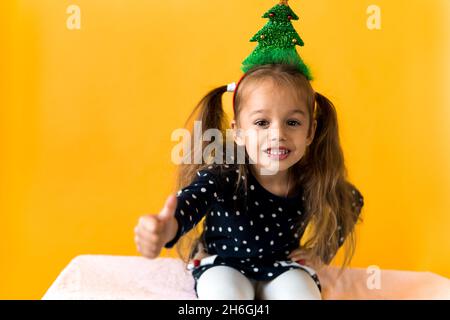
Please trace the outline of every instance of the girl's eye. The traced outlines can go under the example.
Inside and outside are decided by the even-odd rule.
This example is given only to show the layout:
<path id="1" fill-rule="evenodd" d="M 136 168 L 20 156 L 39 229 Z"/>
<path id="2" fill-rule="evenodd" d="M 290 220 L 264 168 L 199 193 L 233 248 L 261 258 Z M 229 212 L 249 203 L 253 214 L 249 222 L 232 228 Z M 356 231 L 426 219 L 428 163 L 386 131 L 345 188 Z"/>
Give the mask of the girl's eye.
<path id="1" fill-rule="evenodd" d="M 288 125 L 293 126 L 301 125 L 302 124 L 298 121 L 294 120 L 289 120 L 288 123 Z"/>
<path id="2" fill-rule="evenodd" d="M 268 122 L 264 120 L 258 120 L 260 121 L 256 121 L 254 124 L 258 126 L 264 126 L 268 125 Z"/>

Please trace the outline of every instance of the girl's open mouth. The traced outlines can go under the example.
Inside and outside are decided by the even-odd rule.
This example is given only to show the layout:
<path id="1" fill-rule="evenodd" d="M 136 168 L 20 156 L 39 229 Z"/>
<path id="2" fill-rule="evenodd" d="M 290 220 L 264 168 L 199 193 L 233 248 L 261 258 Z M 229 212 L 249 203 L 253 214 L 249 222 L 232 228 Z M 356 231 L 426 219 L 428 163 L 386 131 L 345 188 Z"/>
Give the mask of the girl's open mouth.
<path id="1" fill-rule="evenodd" d="M 269 158 L 278 160 L 282 160 L 286 159 L 289 155 L 291 151 L 288 149 L 284 147 L 281 147 L 277 148 L 269 148 L 263 151 L 268 155 Z"/>

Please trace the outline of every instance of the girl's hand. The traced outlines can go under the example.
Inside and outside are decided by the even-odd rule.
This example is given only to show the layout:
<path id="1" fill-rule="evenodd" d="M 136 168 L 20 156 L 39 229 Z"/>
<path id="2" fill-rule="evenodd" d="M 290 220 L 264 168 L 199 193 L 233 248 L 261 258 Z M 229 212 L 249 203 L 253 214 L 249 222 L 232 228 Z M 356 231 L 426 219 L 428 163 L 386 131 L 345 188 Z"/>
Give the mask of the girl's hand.
<path id="1" fill-rule="evenodd" d="M 193 260 L 200 260 L 206 257 L 210 256 L 210 254 L 208 254 L 204 248 L 203 244 L 200 241 L 197 246 L 197 248 L 198 248 L 196 253 L 192 259 L 191 262 L 193 262 Z"/>
<path id="2" fill-rule="evenodd" d="M 320 260 L 317 256 L 313 256 L 311 250 L 306 249 L 302 248 L 297 248 L 288 255 L 288 259 L 289 258 L 293 261 L 297 262 L 302 265 L 309 266 L 314 269 L 319 269 L 321 265 Z"/>
<path id="3" fill-rule="evenodd" d="M 178 229 L 178 223 L 174 215 L 177 204 L 177 197 L 171 194 L 167 199 L 165 205 L 158 215 L 144 215 L 139 218 L 138 223 L 134 229 L 135 234 L 135 238 L 134 238 L 137 249 L 143 256 L 152 259 L 158 257 L 163 246 L 174 238 Z"/>

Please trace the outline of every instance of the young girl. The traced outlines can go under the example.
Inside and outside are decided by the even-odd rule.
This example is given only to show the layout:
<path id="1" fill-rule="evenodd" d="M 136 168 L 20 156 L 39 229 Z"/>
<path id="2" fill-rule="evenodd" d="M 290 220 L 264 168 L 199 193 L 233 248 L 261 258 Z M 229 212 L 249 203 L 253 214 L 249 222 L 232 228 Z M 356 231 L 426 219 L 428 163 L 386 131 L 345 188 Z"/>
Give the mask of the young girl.
<path id="1" fill-rule="evenodd" d="M 179 183 L 180 189 L 176 196 L 170 197 L 159 216 L 143 216 L 135 230 L 138 249 L 145 257 L 156 258 L 163 246 L 170 249 L 179 239 L 203 220 L 203 230 L 189 252 L 190 265 L 195 282 L 195 291 L 199 299 L 321 299 L 321 287 L 316 271 L 324 265 L 328 265 L 344 242 L 348 244 L 343 265 L 348 265 L 354 252 L 354 229 L 363 205 L 363 196 L 346 178 L 347 173 L 339 140 L 337 117 L 334 106 L 326 97 L 314 91 L 306 77 L 294 67 L 284 64 L 269 64 L 255 67 L 244 74 L 234 91 L 233 104 L 234 117 L 231 123 L 235 147 L 245 148 L 245 163 L 236 163 L 236 153 L 231 157 L 234 163 L 181 165 Z M 222 86 L 209 92 L 201 101 L 194 111 L 200 111 L 197 120 L 201 121 L 203 132 L 211 128 L 226 129 L 222 98 L 228 87 Z M 257 131 L 257 139 L 247 139 L 240 134 L 248 130 Z M 261 174 L 265 168 L 275 174 Z M 274 163 L 278 169 L 273 172 Z"/>

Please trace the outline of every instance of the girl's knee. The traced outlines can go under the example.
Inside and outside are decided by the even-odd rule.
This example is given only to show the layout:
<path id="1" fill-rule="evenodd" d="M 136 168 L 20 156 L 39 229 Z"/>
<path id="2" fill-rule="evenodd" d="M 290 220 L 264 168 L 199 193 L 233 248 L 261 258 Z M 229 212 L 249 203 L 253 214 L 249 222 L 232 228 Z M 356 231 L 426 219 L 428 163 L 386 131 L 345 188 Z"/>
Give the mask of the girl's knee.
<path id="1" fill-rule="evenodd" d="M 261 299 L 268 300 L 322 300 L 321 293 L 315 282 L 312 278 L 306 271 L 298 269 L 294 269 L 285 272 L 276 278 L 261 285 L 259 289 L 259 294 Z"/>
<path id="2" fill-rule="evenodd" d="M 197 282 L 197 294 L 199 299 L 208 300 L 253 300 L 255 294 L 253 285 L 247 278 L 238 271 L 230 267 L 224 266 L 216 266 L 205 271 L 200 277 Z"/>

